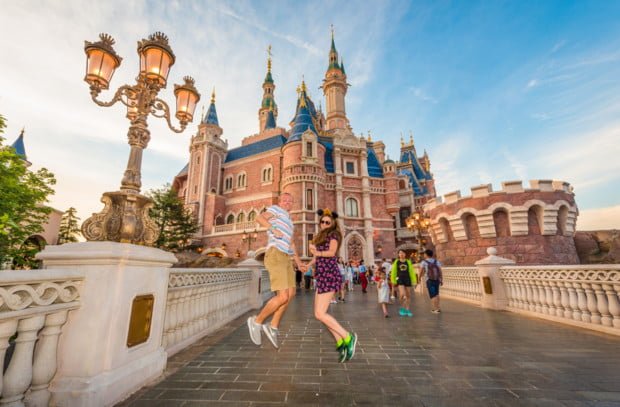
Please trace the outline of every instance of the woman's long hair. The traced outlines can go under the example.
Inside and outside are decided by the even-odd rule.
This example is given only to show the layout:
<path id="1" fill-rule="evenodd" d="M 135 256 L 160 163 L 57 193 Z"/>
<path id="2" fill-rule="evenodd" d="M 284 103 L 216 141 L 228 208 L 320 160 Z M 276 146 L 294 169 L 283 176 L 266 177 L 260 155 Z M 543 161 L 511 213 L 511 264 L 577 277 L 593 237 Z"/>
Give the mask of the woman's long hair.
<path id="1" fill-rule="evenodd" d="M 325 217 L 329 217 L 331 220 L 331 226 L 325 229 L 320 229 L 319 233 L 315 236 L 312 242 L 316 247 L 323 244 L 327 241 L 327 237 L 331 234 L 335 234 L 338 242 L 338 249 L 339 251 L 342 241 L 342 233 L 339 226 L 338 222 L 335 220 L 338 218 L 338 214 L 336 212 L 332 212 L 328 209 L 324 210 L 320 209 L 316 213 L 320 216 L 319 221 Z"/>

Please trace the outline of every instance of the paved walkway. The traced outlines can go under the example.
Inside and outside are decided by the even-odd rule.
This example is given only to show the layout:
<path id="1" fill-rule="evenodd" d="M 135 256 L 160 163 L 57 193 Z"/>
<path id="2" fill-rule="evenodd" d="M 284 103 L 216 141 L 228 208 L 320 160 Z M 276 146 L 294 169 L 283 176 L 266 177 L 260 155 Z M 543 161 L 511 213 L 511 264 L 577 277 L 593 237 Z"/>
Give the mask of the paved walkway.
<path id="1" fill-rule="evenodd" d="M 300 291 L 284 318 L 281 330 L 281 349 L 275 350 L 264 336 L 263 345 L 258 348 L 250 341 L 245 323 L 247 315 L 234 321 L 224 328 L 170 359 L 166 379 L 142 390 L 120 405 L 124 407 L 152 406 L 271 406 L 282 405 L 359 406 L 620 406 L 620 338 L 509 313 L 489 311 L 457 301 L 442 300 L 443 314 L 431 314 L 427 298 L 416 293 L 413 318 L 397 317 L 398 306 L 391 306 L 392 318 L 384 319 L 377 304 L 374 286 L 367 295 L 355 290 L 346 302 L 331 306 L 334 315 L 349 329 L 358 333 L 360 339 L 355 359 L 339 365 L 332 338 L 312 316 L 312 292 Z"/>

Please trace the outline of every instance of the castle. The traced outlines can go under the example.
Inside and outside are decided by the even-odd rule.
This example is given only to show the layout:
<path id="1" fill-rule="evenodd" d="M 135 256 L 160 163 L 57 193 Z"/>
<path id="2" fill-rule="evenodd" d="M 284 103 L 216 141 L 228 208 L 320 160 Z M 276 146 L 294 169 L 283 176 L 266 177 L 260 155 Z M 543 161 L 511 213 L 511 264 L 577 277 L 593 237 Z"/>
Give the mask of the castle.
<path id="1" fill-rule="evenodd" d="M 518 264 L 580 264 L 574 239 L 578 211 L 573 190 L 568 182 L 547 180 L 530 180 L 530 188 L 524 188 L 521 181 L 502 182 L 502 190 L 494 191 L 489 183 L 471 188 L 471 195 L 463 196 L 457 191 L 429 200 L 424 208 L 431 219 L 431 236 L 436 247 L 439 259 L 446 265 L 468 266 L 485 256 L 487 247 L 495 247 L 499 256 L 513 260 Z"/>
<path id="2" fill-rule="evenodd" d="M 315 107 L 303 80 L 299 88 L 295 114 L 288 130 L 277 125 L 278 107 L 275 101 L 275 83 L 271 70 L 271 55 L 267 60 L 267 71 L 263 84 L 263 98 L 258 110 L 259 132 L 243 139 L 241 147 L 229 148 L 219 124 L 213 93 L 210 105 L 190 143 L 190 161 L 174 179 L 173 186 L 196 217 L 200 228 L 196 236 L 204 253 L 234 257 L 244 257 L 253 250 L 258 258 L 264 251 L 266 236 L 254 220 L 268 206 L 275 204 L 280 193 L 291 193 L 295 200 L 291 214 L 295 228 L 294 238 L 298 253 L 303 257 L 309 257 L 308 244 L 318 230 L 317 208 L 329 208 L 338 212 L 344 237 L 339 255 L 346 259 L 373 262 L 377 258 L 396 256 L 397 249 L 418 250 L 413 233 L 406 229 L 405 219 L 435 196 L 434 180 L 430 170 L 430 160 L 426 151 L 419 157 L 411 135 L 408 144 L 401 138 L 400 162 L 394 162 L 386 157 L 385 144 L 353 133 L 345 107 L 348 84 L 344 65 L 338 54 L 332 34 L 328 65 L 321 88 L 325 97 L 325 113 Z"/>

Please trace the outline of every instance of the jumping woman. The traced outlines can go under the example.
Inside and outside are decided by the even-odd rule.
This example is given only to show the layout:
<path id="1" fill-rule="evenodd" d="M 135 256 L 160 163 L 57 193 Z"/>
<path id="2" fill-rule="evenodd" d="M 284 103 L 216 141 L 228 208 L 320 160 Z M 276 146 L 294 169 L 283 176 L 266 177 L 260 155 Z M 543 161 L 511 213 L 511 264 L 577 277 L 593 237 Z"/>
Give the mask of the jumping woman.
<path id="1" fill-rule="evenodd" d="M 317 211 L 320 217 L 319 232 L 310 245 L 310 250 L 314 257 L 310 264 L 315 264 L 315 286 L 316 290 L 314 306 L 314 312 L 315 318 L 324 324 L 335 338 L 340 362 L 350 360 L 354 355 L 357 342 L 357 337 L 355 333 L 350 333 L 343 328 L 334 317 L 327 313 L 331 301 L 342 286 L 342 278 L 337 263 L 337 253 L 342 241 L 342 234 L 336 219 L 338 214 L 327 209 Z"/>

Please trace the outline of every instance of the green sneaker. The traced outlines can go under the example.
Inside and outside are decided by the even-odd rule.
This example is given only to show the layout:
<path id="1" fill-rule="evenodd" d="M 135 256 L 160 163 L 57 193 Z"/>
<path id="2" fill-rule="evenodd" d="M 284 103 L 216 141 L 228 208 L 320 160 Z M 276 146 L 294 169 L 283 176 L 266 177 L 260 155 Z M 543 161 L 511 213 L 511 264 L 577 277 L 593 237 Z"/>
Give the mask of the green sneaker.
<path id="1" fill-rule="evenodd" d="M 347 361 L 352 359 L 354 357 L 357 341 L 357 336 L 355 333 L 351 333 L 351 339 L 349 343 L 349 344 L 344 346 L 346 349 L 346 356 L 345 360 Z"/>
<path id="2" fill-rule="evenodd" d="M 339 363 L 344 363 L 342 362 L 346 361 L 347 353 L 347 347 L 344 343 L 339 347 L 337 349 L 339 353 Z"/>

